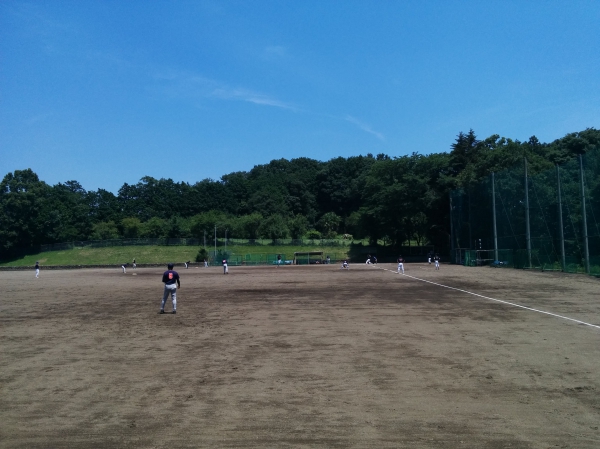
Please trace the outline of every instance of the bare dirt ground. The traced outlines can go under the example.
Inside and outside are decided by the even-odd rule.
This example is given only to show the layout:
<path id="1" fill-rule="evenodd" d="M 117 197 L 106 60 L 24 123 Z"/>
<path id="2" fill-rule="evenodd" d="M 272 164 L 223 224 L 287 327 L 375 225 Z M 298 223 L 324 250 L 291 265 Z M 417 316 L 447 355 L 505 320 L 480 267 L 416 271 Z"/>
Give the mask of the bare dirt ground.
<path id="1" fill-rule="evenodd" d="M 179 269 L 182 280 L 176 315 L 157 315 L 162 294 L 161 269 L 107 270 L 41 271 L 40 280 L 31 272 L 0 272 L 0 448 L 388 448 L 600 448 L 600 329 L 460 292 L 387 271 L 396 267 L 352 265 L 350 272 L 326 266 L 232 267 L 226 277 L 220 267 Z M 600 280 L 583 276 L 443 265 L 439 272 L 426 264 L 409 264 L 405 274 L 600 325 Z"/>

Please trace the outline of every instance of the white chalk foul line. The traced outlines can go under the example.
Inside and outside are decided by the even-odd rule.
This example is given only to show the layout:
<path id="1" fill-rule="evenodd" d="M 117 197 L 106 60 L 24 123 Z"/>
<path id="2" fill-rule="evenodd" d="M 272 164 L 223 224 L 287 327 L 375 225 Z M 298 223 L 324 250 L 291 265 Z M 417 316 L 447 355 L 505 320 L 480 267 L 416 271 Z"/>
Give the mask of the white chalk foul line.
<path id="1" fill-rule="evenodd" d="M 600 330 L 600 325 L 596 325 L 572 318 L 541 310 L 525 306 L 507 301 L 489 297 L 468 291 L 461 289 L 445 285 L 431 281 L 419 278 L 405 274 L 403 276 L 442 287 L 458 291 L 489 300 L 520 308 L 527 310 L 536 312 L 548 315 L 577 323 L 595 328 Z M 383 268 L 379 268 L 393 273 L 397 273 L 397 271 L 390 270 Z"/>

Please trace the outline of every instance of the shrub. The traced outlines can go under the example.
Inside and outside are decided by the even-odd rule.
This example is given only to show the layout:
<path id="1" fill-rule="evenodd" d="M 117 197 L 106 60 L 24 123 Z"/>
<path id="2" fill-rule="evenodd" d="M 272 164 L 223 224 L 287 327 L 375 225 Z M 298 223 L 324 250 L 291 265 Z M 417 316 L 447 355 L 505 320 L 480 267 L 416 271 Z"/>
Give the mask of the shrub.
<path id="1" fill-rule="evenodd" d="M 208 260 L 208 253 L 206 249 L 204 248 L 200 248 L 196 256 L 195 261 L 198 262 L 203 262 L 204 260 Z"/>
<path id="2" fill-rule="evenodd" d="M 318 231 L 313 229 L 307 232 L 306 235 L 307 238 L 313 240 L 317 239 L 321 239 L 321 233 Z"/>

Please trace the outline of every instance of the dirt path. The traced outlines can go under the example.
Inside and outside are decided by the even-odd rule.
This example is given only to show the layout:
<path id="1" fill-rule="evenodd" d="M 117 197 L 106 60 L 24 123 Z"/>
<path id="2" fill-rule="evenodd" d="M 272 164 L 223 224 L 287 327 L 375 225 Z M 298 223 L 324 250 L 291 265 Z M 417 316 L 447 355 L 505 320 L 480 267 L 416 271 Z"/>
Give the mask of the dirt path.
<path id="1" fill-rule="evenodd" d="M 158 315 L 162 269 L 110 270 L 43 271 L 37 280 L 32 272 L 0 272 L 3 293 L 0 305 L 0 448 L 197 448 L 281 448 L 290 447 L 389 448 L 600 448 L 600 330 L 426 283 L 375 267 L 353 265 L 348 272 L 336 266 L 232 268 L 226 277 L 220 268 L 179 270 L 182 278 L 177 315 Z M 438 273 L 429 265 L 409 264 L 405 274 L 600 325 L 600 281 L 589 277 L 499 269 L 444 266 Z"/>

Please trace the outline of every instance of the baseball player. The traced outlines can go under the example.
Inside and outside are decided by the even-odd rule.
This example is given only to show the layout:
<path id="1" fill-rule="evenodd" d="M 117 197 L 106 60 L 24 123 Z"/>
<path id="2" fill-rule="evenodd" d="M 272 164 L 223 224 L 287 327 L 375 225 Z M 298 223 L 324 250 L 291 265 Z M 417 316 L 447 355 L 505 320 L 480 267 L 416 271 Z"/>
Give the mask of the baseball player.
<path id="1" fill-rule="evenodd" d="M 224 271 L 224 274 L 228 274 L 228 268 L 227 259 L 223 259 L 222 262 L 223 267 Z"/>
<path id="2" fill-rule="evenodd" d="M 125 272 L 126 274 L 126 268 L 129 264 L 128 263 L 124 263 L 124 265 L 123 263 L 121 267 L 124 274 Z"/>
<path id="3" fill-rule="evenodd" d="M 366 264 L 371 264 L 371 256 L 369 253 L 367 260 L 366 259 Z"/>
<path id="4" fill-rule="evenodd" d="M 347 260 L 344 260 L 342 264 L 342 269 L 348 269 L 349 271 L 349 265 Z"/>
<path id="5" fill-rule="evenodd" d="M 440 258 L 438 254 L 437 253 L 434 257 L 435 269 L 438 270 L 439 270 L 440 264 Z"/>
<path id="6" fill-rule="evenodd" d="M 188 269 L 190 262 L 190 260 L 189 260 L 185 262 L 185 268 Z"/>
<path id="7" fill-rule="evenodd" d="M 281 263 L 281 256 L 279 253 L 277 256 L 277 269 Z"/>
<path id="8" fill-rule="evenodd" d="M 40 270 L 39 262 L 37 261 L 36 260 L 35 269 L 35 274 L 36 272 L 35 277 L 38 278 L 39 278 L 39 274 Z"/>
<path id="9" fill-rule="evenodd" d="M 404 260 L 401 255 L 400 255 L 397 260 L 398 264 L 397 273 L 401 273 L 399 272 L 401 271 L 403 275 L 404 273 Z"/>
<path id="10" fill-rule="evenodd" d="M 136 269 L 137 265 L 136 264 L 136 260 L 134 257 L 132 264 L 132 268 L 135 269 Z"/>
<path id="11" fill-rule="evenodd" d="M 208 263 L 207 259 L 204 259 L 204 267 L 206 268 L 208 267 Z"/>
<path id="12" fill-rule="evenodd" d="M 173 270 L 174 265 L 170 262 L 168 265 L 168 270 L 164 272 L 162 278 L 162 282 L 165 283 L 162 301 L 161 305 L 160 314 L 165 314 L 164 307 L 170 293 L 173 307 L 172 313 L 176 315 L 176 292 L 177 288 L 181 288 L 179 274 Z"/>

